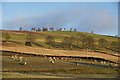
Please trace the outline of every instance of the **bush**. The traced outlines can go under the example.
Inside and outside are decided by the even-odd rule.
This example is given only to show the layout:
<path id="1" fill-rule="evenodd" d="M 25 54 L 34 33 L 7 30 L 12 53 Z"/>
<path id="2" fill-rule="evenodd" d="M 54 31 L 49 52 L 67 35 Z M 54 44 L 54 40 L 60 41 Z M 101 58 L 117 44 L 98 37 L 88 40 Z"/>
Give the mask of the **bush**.
<path id="1" fill-rule="evenodd" d="M 27 46 L 31 46 L 31 42 L 26 42 L 25 45 Z"/>

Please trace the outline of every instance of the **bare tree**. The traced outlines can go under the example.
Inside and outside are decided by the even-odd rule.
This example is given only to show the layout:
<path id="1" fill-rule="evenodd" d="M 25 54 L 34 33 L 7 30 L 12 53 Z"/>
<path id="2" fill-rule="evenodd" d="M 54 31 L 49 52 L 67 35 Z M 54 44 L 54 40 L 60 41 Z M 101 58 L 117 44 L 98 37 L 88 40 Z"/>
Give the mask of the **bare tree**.
<path id="1" fill-rule="evenodd" d="M 48 38 L 47 36 L 45 40 L 48 45 L 49 43 L 49 48 L 51 48 L 51 45 L 55 43 L 55 41 L 54 37 L 50 36 L 48 36 Z"/>
<path id="2" fill-rule="evenodd" d="M 62 42 L 66 51 L 67 48 L 70 48 L 72 51 L 73 47 L 73 44 L 75 40 L 75 37 L 73 36 L 69 37 L 65 37 Z"/>
<path id="3" fill-rule="evenodd" d="M 68 37 L 64 37 L 64 38 L 62 42 L 63 46 L 64 44 L 64 49 L 67 50 L 68 44 L 69 37 L 68 39 Z"/>
<path id="4" fill-rule="evenodd" d="M 107 45 L 107 41 L 103 38 L 102 38 L 98 40 L 98 46 L 101 48 L 105 48 Z"/>
<path id="5" fill-rule="evenodd" d="M 19 31 L 22 31 L 22 27 L 21 28 L 20 26 Z"/>
<path id="6" fill-rule="evenodd" d="M 54 31 L 54 28 L 52 27 L 51 26 L 50 31 Z"/>
<path id="7" fill-rule="evenodd" d="M 34 26 L 33 30 L 35 31 L 36 29 Z"/>
<path id="8" fill-rule="evenodd" d="M 89 50 L 90 49 L 95 47 L 95 39 L 91 36 L 87 36 L 86 39 L 86 46 Z"/>
<path id="9" fill-rule="evenodd" d="M 77 30 L 78 29 L 74 29 L 75 33 Z"/>
<path id="10" fill-rule="evenodd" d="M 114 41 L 110 43 L 110 45 L 111 49 L 116 50 L 117 50 L 118 46 L 118 42 Z"/>
<path id="11" fill-rule="evenodd" d="M 27 41 L 33 43 L 34 43 L 37 37 L 30 32 L 28 32 L 27 35 Z"/>
<path id="12" fill-rule="evenodd" d="M 32 27 L 31 30 L 32 31 L 35 29 Z"/>
<path id="13" fill-rule="evenodd" d="M 83 48 L 85 47 L 85 43 L 87 42 L 86 38 L 88 37 L 84 34 L 80 33 L 77 35 L 79 35 L 79 39 L 81 43 Z"/>
<path id="14" fill-rule="evenodd" d="M 67 28 L 64 28 L 64 32 L 66 29 Z"/>
<path id="15" fill-rule="evenodd" d="M 2 33 L 2 35 L 5 39 L 7 43 L 10 39 L 10 37 L 9 33 Z"/>
<path id="16" fill-rule="evenodd" d="M 72 28 L 70 28 L 70 31 L 72 31 Z"/>
<path id="17" fill-rule="evenodd" d="M 43 26 L 42 30 L 44 31 L 48 31 L 48 28 L 44 28 Z"/>
<path id="18" fill-rule="evenodd" d="M 41 30 L 38 26 L 38 30 L 36 31 L 41 31 Z"/>
<path id="19" fill-rule="evenodd" d="M 94 31 L 92 29 L 91 34 L 94 34 Z"/>
<path id="20" fill-rule="evenodd" d="M 68 42 L 70 46 L 71 51 L 73 48 L 73 44 L 75 40 L 75 38 L 76 37 L 72 36 L 70 37 L 69 38 Z"/>

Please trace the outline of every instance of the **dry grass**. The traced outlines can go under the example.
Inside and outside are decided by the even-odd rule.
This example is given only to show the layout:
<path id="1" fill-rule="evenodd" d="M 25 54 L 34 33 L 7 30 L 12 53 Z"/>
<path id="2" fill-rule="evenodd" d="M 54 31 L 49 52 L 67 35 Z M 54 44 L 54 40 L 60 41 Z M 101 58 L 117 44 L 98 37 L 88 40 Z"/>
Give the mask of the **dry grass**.
<path id="1" fill-rule="evenodd" d="M 85 57 L 89 57 L 102 58 L 108 60 L 115 61 L 113 62 L 118 62 L 118 57 L 110 55 L 97 52 L 82 51 L 78 51 L 64 50 L 56 50 L 43 48 L 35 47 L 31 47 L 17 44 L 13 43 L 5 43 L 5 45 L 2 45 L 2 46 L 1 50 L 6 51 L 11 51 L 24 53 L 28 54 L 27 53 L 31 54 L 42 55 L 48 55 L 63 56 L 74 56 Z"/>

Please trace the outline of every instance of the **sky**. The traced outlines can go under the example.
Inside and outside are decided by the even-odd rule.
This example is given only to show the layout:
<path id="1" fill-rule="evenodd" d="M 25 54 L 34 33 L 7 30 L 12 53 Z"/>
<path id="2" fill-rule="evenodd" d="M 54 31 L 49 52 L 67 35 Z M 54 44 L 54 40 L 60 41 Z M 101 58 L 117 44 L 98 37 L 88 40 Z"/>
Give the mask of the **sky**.
<path id="1" fill-rule="evenodd" d="M 116 2 L 3 2 L 2 5 L 2 29 L 9 30 L 19 30 L 19 27 L 23 27 L 24 30 L 30 30 L 32 26 L 37 28 L 40 27 L 40 28 L 45 27 L 49 27 L 47 28 L 54 27 L 55 29 L 60 28 L 64 28 L 64 27 L 68 30 L 71 28 L 76 29 L 81 32 L 90 32 L 93 30 L 96 34 L 111 35 L 117 35 L 118 33 L 118 3 Z"/>

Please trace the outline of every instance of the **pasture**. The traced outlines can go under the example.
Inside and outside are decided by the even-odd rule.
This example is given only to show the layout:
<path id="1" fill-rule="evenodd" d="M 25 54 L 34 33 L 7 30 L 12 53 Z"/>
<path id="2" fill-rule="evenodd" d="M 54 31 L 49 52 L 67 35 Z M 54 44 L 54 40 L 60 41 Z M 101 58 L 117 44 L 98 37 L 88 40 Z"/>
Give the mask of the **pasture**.
<path id="1" fill-rule="evenodd" d="M 43 75 L 44 73 L 43 78 L 45 75 L 45 78 L 49 77 L 48 74 L 51 75 L 50 77 L 53 75 L 52 79 L 53 78 L 61 78 L 65 76 L 81 77 L 81 75 L 84 76 L 86 75 L 90 77 L 96 77 L 94 76 L 99 77 L 97 76 L 101 77 L 103 76 L 106 77 L 117 77 L 118 75 L 118 70 L 119 72 L 118 68 L 114 67 L 110 68 L 112 67 L 104 67 L 103 65 L 103 67 L 88 65 L 81 64 L 77 65 L 74 63 L 70 63 L 72 62 L 91 63 L 88 61 L 72 60 L 63 60 L 58 58 L 57 57 L 55 62 L 54 64 L 50 62 L 49 58 L 46 57 L 34 56 L 22 54 L 17 55 L 20 56 L 22 56 L 27 59 L 27 65 L 22 65 L 21 66 L 20 61 L 12 59 L 11 60 L 11 55 L 15 55 L 15 53 L 11 53 L 3 52 L 4 55 L 2 57 L 3 60 L 2 61 L 3 65 L 2 63 L 3 68 L 2 66 L 3 73 L 3 77 L 10 77 L 11 74 L 14 77 L 16 77 L 11 73 L 17 73 L 16 75 L 18 76 L 19 75 L 21 76 L 22 75 L 26 77 L 30 77 L 30 76 L 31 74 L 33 78 L 36 76 L 40 78 L 42 73 Z M 97 63 L 96 62 L 96 66 L 98 64 L 102 65 L 103 64 Z M 62 77 L 57 76 L 59 75 L 62 75 Z M 36 75 L 32 75 L 33 74 L 37 74 Z"/>
<path id="2" fill-rule="evenodd" d="M 120 71 L 117 64 L 115 67 L 116 63 L 111 63 L 110 61 L 116 62 L 119 63 L 118 60 L 119 57 L 118 52 L 115 52 L 111 50 L 104 49 L 92 50 L 88 50 L 80 48 L 81 46 L 80 44 L 79 47 L 73 46 L 73 50 L 64 50 L 64 49 L 61 43 L 63 41 L 64 37 L 76 36 L 79 32 L 80 33 L 87 35 L 92 35 L 95 39 L 96 41 L 101 38 L 105 38 L 105 39 L 110 42 L 119 40 L 118 39 L 117 37 L 106 36 L 97 34 L 93 34 L 80 32 L 58 31 L 43 31 L 39 32 L 35 31 L 29 31 L 32 33 L 32 37 L 35 38 L 34 43 L 33 41 L 32 46 L 25 46 L 25 42 L 27 41 L 28 33 L 28 31 L 2 31 L 3 33 L 8 32 L 10 36 L 10 40 L 8 42 L 4 42 L 5 40 L 6 39 L 2 37 L 3 42 L 2 43 L 2 47 L 1 51 L 11 51 L 9 52 L 2 52 L 2 73 L 3 78 L 30 78 L 28 77 L 33 78 L 83 78 L 87 77 L 94 78 L 113 78 L 118 77 L 118 74 Z M 68 56 L 77 57 L 85 57 L 100 58 L 104 60 L 104 59 L 109 61 L 108 62 L 100 61 L 95 62 L 90 59 L 75 59 L 77 58 L 66 60 L 68 59 L 63 59 L 59 57 L 56 57 L 56 61 L 52 62 L 51 61 L 50 57 L 47 57 L 51 55 L 54 56 L 65 56 L 70 57 Z M 46 44 L 45 40 L 47 36 L 51 36 L 55 38 L 56 46 L 51 46 L 51 49 L 48 49 L 49 46 L 50 45 Z M 22 53 L 17 55 L 19 57 L 16 59 L 12 58 L 12 55 L 16 56 L 16 53 L 12 53 L 12 51 Z M 24 60 L 22 61 L 18 58 L 20 58 L 20 56 L 22 56 Z M 47 56 L 38 56 L 40 55 L 49 55 Z M 75 43 L 72 45 L 76 45 L 76 41 Z M 24 53 L 26 54 L 21 54 Z"/>

